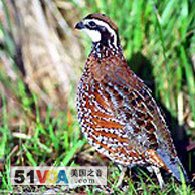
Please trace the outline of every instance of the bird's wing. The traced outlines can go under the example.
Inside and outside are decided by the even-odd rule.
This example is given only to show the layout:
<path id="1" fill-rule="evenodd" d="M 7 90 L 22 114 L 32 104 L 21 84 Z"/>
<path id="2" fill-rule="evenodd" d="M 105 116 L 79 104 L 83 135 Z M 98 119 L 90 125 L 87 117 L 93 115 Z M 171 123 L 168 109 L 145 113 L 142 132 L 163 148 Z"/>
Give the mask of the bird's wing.
<path id="1" fill-rule="evenodd" d="M 174 154 L 175 150 L 173 150 L 174 146 L 173 146 L 171 137 L 162 114 L 155 101 L 152 97 L 150 89 L 145 85 L 143 81 L 136 76 L 130 69 L 124 60 L 122 65 L 117 63 L 116 56 L 114 61 L 107 66 L 108 71 L 104 70 L 100 73 L 101 77 L 100 76 L 96 79 L 101 79 L 101 84 L 103 85 L 105 93 L 109 94 L 110 99 L 107 101 L 111 103 L 112 112 L 113 111 L 116 118 L 123 122 L 126 126 L 125 130 L 126 130 L 130 137 L 134 137 L 145 147 L 151 149 L 156 149 L 160 146 L 160 147 L 164 147 Z M 101 66 L 106 68 L 107 67 L 101 64 Z"/>
<path id="2" fill-rule="evenodd" d="M 166 169 L 167 171 L 172 172 L 175 177 L 180 181 L 180 171 L 182 171 L 187 181 L 187 175 L 178 157 L 169 131 L 164 118 L 160 110 L 152 96 L 149 88 L 145 85 L 143 81 L 134 74 L 130 69 L 125 61 L 121 63 L 120 59 L 112 63 L 111 64 L 109 70 L 102 81 L 105 83 L 105 89 L 108 88 L 113 99 L 111 102 L 115 103 L 115 112 L 118 119 L 122 121 L 126 124 L 125 129 L 131 140 L 135 140 L 143 146 L 149 153 L 149 161 L 153 161 L 151 163 L 155 164 Z M 116 100 L 114 94 L 119 94 Z"/>
<path id="3" fill-rule="evenodd" d="M 155 101 L 152 97 L 151 93 L 147 86 L 133 73 L 127 65 L 125 61 L 121 62 L 119 58 L 117 62 L 116 55 L 115 58 L 112 62 L 112 59 L 106 61 L 102 61 L 100 66 L 96 68 L 92 69 L 93 77 L 102 85 L 103 91 L 103 96 L 107 96 L 107 103 L 109 104 L 109 108 L 114 115 L 115 119 L 121 122 L 124 126 L 123 131 L 128 135 L 129 141 L 136 145 L 135 147 L 144 149 L 142 151 L 150 151 L 150 154 L 148 158 L 153 159 L 154 163 L 158 160 L 162 167 L 163 165 L 161 158 L 158 153 L 161 153 L 161 156 L 165 155 L 171 158 L 175 158 L 177 156 L 170 134 L 160 110 L 157 105 Z"/>
<path id="4" fill-rule="evenodd" d="M 185 171 L 178 157 L 169 131 L 162 114 L 155 101 L 152 97 L 151 92 L 141 79 L 138 78 L 129 68 L 125 60 L 121 60 L 120 56 L 114 56 L 109 59 L 103 60 L 99 64 L 95 63 L 91 63 L 91 72 L 95 82 L 101 90 L 97 91 L 95 101 L 99 98 L 100 105 L 106 105 L 105 110 L 109 112 L 109 116 L 111 119 L 107 120 L 104 124 L 98 123 L 107 117 L 102 117 L 101 120 L 97 121 L 96 125 L 100 124 L 101 127 L 106 126 L 109 133 L 108 136 L 113 136 L 111 131 L 112 127 L 117 127 L 114 129 L 118 131 L 118 141 L 115 145 L 111 143 L 110 147 L 114 146 L 114 151 L 110 152 L 116 155 L 117 146 L 122 149 L 118 153 L 129 153 L 125 156 L 134 157 L 134 161 L 138 161 L 144 158 L 145 162 L 161 167 L 172 173 L 180 181 L 180 170 L 182 170 L 186 178 L 187 178 Z M 120 143 L 127 143 L 129 140 L 129 147 L 126 151 L 126 146 L 118 144 Z M 98 131 L 99 135 L 101 135 L 102 131 Z M 113 134 L 117 137 L 117 133 Z"/>

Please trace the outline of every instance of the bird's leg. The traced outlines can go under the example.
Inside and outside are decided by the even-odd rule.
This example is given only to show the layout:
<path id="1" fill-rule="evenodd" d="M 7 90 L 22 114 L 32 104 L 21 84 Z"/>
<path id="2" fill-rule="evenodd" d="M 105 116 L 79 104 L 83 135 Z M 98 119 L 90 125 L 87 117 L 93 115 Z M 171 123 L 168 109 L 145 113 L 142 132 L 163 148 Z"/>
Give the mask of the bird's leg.
<path id="1" fill-rule="evenodd" d="M 127 169 L 127 167 L 121 167 L 121 174 L 117 183 L 116 187 L 119 187 L 122 183 L 124 177 Z"/>
<path id="2" fill-rule="evenodd" d="M 151 166 L 151 167 L 156 175 L 161 189 L 165 186 L 165 185 L 164 181 L 160 172 L 160 169 L 159 168 L 155 166 Z"/>
<path id="3" fill-rule="evenodd" d="M 131 179 L 132 174 L 131 167 L 129 169 L 129 176 Z"/>

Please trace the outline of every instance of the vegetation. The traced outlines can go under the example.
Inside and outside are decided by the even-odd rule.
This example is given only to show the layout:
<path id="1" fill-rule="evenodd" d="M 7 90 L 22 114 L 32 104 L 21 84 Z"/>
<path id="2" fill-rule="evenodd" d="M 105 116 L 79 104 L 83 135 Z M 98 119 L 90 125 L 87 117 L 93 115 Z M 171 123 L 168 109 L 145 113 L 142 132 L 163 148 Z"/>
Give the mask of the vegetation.
<path id="1" fill-rule="evenodd" d="M 69 39 L 74 40 L 72 44 L 81 49 L 85 47 L 85 56 L 78 59 L 78 53 L 74 52 L 71 57 L 77 60 L 70 61 L 77 80 L 80 76 L 80 70 L 90 49 L 90 41 L 76 35 L 73 29 L 73 23 L 92 12 L 101 12 L 110 16 L 118 26 L 124 52 L 130 66 L 148 85 L 164 111 L 179 152 L 186 163 L 185 166 L 192 178 L 195 171 L 194 163 L 195 155 L 194 147 L 195 133 L 195 54 L 195 11 L 195 4 L 193 0 L 166 0 L 162 1 L 154 0 L 125 1 L 121 0 L 99 0 L 79 1 L 73 0 L 65 2 L 60 0 L 50 1 L 42 0 L 42 10 L 46 9 L 52 16 L 46 18 L 49 22 L 52 17 L 53 27 L 58 33 L 58 38 L 66 49 L 68 44 L 64 41 L 64 32 Z M 21 70 L 21 60 L 23 63 L 25 71 L 29 70 L 23 55 L 19 55 L 19 51 L 24 52 L 22 43 L 18 45 L 15 31 L 17 24 L 13 18 L 13 7 L 9 1 L 1 0 L 0 5 L 0 54 L 0 134 L 1 138 L 0 143 L 0 189 L 8 191 L 45 191 L 48 187 L 31 187 L 19 188 L 11 186 L 9 175 L 11 166 L 24 166 L 52 165 L 56 166 L 91 165 L 107 164 L 110 168 L 115 166 L 110 162 L 102 159 L 97 155 L 88 151 L 88 146 L 80 133 L 75 108 L 75 96 L 76 82 L 71 79 L 65 107 L 62 103 L 56 108 L 55 103 L 49 100 L 51 96 L 44 98 L 48 91 L 40 87 L 40 92 L 34 90 L 26 80 L 25 74 Z M 129 194 L 190 194 L 195 193 L 192 188 L 183 182 L 180 186 L 171 178 L 166 180 L 167 185 L 164 190 L 160 190 L 158 185 L 154 178 L 151 179 L 151 175 L 140 170 L 135 170 L 131 180 L 126 176 Z M 120 172 L 117 170 L 109 175 L 108 186 L 116 193 L 123 194 L 122 190 L 115 187 Z M 95 188 L 82 188 L 75 191 L 83 190 L 89 194 L 93 194 Z M 61 22 L 62 16 L 68 27 L 63 32 Z M 35 82 L 31 77 L 30 84 Z M 70 11 L 71 15 L 67 15 L 67 10 Z M 75 61 L 77 61 L 77 67 L 75 68 Z M 55 95 L 59 96 L 57 89 Z"/>

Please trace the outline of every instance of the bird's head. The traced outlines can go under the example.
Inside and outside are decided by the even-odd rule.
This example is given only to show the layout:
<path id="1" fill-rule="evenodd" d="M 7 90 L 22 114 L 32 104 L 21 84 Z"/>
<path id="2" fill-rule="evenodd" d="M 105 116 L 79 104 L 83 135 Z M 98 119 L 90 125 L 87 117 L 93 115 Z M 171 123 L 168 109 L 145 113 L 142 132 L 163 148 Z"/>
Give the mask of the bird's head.
<path id="1" fill-rule="evenodd" d="M 120 44 L 118 33 L 118 29 L 117 27 L 110 18 L 103 14 L 95 13 L 96 14 L 91 14 L 87 16 L 81 21 L 76 24 L 75 27 L 77 29 L 85 31 L 91 39 L 93 43 L 97 43 L 99 42 L 103 44 L 108 44 L 111 46 L 112 44 L 115 48 L 116 47 Z"/>

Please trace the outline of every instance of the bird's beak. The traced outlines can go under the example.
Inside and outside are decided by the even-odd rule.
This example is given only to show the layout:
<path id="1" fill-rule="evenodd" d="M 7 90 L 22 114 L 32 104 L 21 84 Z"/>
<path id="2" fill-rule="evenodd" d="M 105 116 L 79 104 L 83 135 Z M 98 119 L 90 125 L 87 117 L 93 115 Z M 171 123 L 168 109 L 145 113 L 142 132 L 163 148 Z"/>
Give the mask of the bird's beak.
<path id="1" fill-rule="evenodd" d="M 75 25 L 75 29 L 76 29 L 80 30 L 84 28 L 85 26 L 81 20 L 80 22 L 79 22 Z"/>

